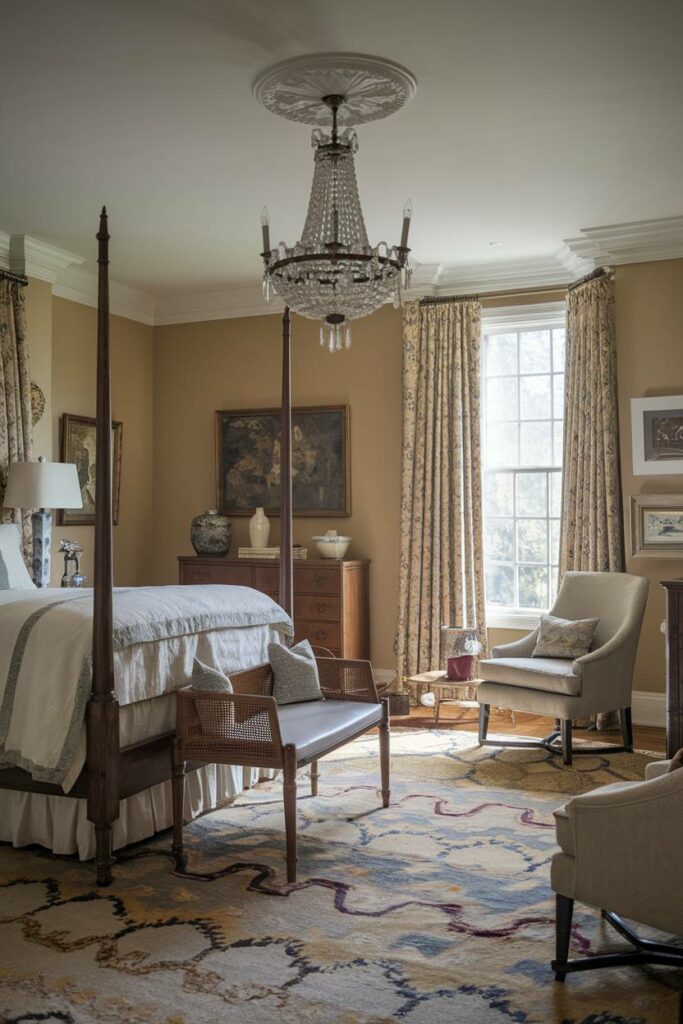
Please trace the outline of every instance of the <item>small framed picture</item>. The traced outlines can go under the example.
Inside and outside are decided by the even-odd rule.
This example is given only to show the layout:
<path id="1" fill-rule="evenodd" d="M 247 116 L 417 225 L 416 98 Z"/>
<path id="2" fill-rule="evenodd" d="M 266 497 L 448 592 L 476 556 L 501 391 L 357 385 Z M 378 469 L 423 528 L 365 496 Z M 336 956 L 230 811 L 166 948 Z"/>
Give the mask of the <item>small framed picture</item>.
<path id="1" fill-rule="evenodd" d="M 683 557 L 683 494 L 675 495 L 641 495 L 631 497 L 629 531 L 632 557 L 657 557 L 662 558 Z"/>
<path id="2" fill-rule="evenodd" d="M 683 474 L 683 395 L 631 399 L 632 442 L 633 452 L 633 471 L 635 475 L 666 475 Z"/>
<path id="3" fill-rule="evenodd" d="M 68 414 L 63 414 L 61 422 L 60 457 L 62 462 L 72 463 L 76 464 L 83 504 L 82 509 L 72 510 L 59 510 L 59 525 L 95 525 L 96 477 L 97 473 L 96 458 L 96 419 Z M 112 497 L 114 526 L 118 524 L 119 514 L 120 487 L 122 452 L 122 422 L 112 421 L 113 475 L 113 492 Z"/>

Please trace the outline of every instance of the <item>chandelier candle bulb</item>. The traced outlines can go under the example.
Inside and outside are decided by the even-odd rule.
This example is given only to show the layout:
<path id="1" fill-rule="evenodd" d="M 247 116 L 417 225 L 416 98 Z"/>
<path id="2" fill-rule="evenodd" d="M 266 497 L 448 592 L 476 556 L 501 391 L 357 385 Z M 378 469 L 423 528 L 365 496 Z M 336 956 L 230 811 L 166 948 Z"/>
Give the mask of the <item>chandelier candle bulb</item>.
<path id="1" fill-rule="evenodd" d="M 262 241 L 263 251 L 264 254 L 270 252 L 269 214 L 266 206 L 263 206 L 261 213 Z"/>
<path id="2" fill-rule="evenodd" d="M 403 215 L 402 232 L 400 244 L 400 248 L 406 249 L 407 247 L 410 225 L 412 217 L 412 201 L 409 197 L 404 206 Z"/>

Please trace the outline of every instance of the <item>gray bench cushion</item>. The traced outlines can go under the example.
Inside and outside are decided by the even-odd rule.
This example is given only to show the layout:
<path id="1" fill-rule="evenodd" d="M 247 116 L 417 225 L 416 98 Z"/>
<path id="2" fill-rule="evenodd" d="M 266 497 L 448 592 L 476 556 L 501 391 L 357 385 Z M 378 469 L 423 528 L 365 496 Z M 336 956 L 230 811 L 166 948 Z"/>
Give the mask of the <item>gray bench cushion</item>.
<path id="1" fill-rule="evenodd" d="M 479 676 L 487 681 L 550 692 L 566 694 L 575 696 L 581 694 L 581 678 L 572 671 L 573 662 L 567 659 L 547 658 L 496 658 L 479 661 Z"/>
<path id="2" fill-rule="evenodd" d="M 292 744 L 297 748 L 297 760 L 311 759 L 358 733 L 381 723 L 383 705 L 357 702 L 324 700 L 278 706 L 278 716 L 283 745 Z"/>

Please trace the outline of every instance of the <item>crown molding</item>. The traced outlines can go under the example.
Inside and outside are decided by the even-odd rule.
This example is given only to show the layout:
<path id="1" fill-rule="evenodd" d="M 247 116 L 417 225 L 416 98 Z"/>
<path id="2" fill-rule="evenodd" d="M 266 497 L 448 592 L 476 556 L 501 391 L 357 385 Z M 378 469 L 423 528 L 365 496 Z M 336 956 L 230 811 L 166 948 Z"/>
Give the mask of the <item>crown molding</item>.
<path id="1" fill-rule="evenodd" d="M 110 313 L 153 327 L 156 322 L 157 298 L 153 295 L 127 286 L 110 279 L 109 292 Z M 98 280 L 95 274 L 71 266 L 61 273 L 58 280 L 53 284 L 52 292 L 55 296 L 95 308 L 97 308 Z"/>
<path id="2" fill-rule="evenodd" d="M 279 314 L 284 310 L 284 303 L 277 295 L 268 303 L 263 296 L 261 285 L 234 289 L 188 294 L 163 294 L 158 297 L 156 307 L 154 322 L 156 326 L 245 317 Z"/>
<path id="3" fill-rule="evenodd" d="M 67 268 L 84 262 L 82 257 L 30 236 L 0 232 L 0 261 L 14 272 L 54 284 L 60 274 Z"/>
<path id="4" fill-rule="evenodd" d="M 576 237 L 566 239 L 554 253 L 533 257 L 473 263 L 449 264 L 433 261 L 418 263 L 411 258 L 412 280 L 405 298 L 510 291 L 556 286 L 562 288 L 602 264 L 625 264 L 683 257 L 683 216 L 580 229 Z M 155 326 L 278 314 L 283 310 L 285 304 L 277 297 L 267 304 L 258 285 L 188 294 L 163 293 L 155 295 L 110 280 L 110 308 L 112 313 L 151 326 Z M 84 261 L 80 256 L 26 235 L 13 235 L 0 231 L 0 266 L 49 282 L 55 296 L 97 308 L 97 275 L 82 268 Z"/>
<path id="5" fill-rule="evenodd" d="M 581 229 L 580 236 L 565 240 L 561 251 L 567 254 L 568 259 L 592 262 L 593 267 L 601 263 L 622 264 L 672 259 L 683 257 L 683 216 L 672 217 Z"/>

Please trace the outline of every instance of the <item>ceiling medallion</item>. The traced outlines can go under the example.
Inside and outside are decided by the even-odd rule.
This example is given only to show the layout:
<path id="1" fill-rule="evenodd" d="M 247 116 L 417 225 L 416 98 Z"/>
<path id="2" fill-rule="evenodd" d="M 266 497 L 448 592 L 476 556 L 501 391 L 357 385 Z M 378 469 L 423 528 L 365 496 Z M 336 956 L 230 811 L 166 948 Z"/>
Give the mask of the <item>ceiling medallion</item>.
<path id="1" fill-rule="evenodd" d="M 369 245 L 355 176 L 354 155 L 358 147 L 354 125 L 385 117 L 400 109 L 416 92 L 416 80 L 408 70 L 381 58 L 341 53 L 309 56 L 286 61 L 264 71 L 254 82 L 253 93 L 271 111 L 289 119 L 313 125 L 314 175 L 307 215 L 300 240 L 290 247 L 284 241 L 271 249 L 268 213 L 265 206 L 261 217 L 264 270 L 264 293 L 268 301 L 274 290 L 292 310 L 312 319 L 321 319 L 320 343 L 333 351 L 351 347 L 350 321 L 370 314 L 392 298 L 398 307 L 402 289 L 409 282 L 408 239 L 412 208 L 409 200 L 404 208 L 401 239 L 399 245 Z M 330 126 L 329 135 L 321 126 Z"/>

